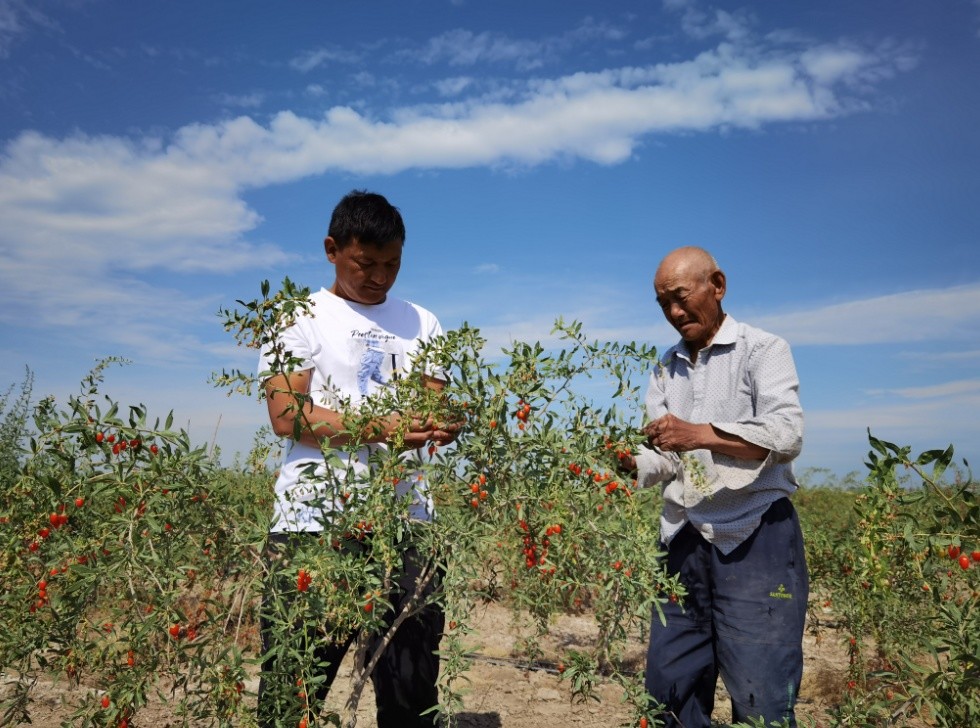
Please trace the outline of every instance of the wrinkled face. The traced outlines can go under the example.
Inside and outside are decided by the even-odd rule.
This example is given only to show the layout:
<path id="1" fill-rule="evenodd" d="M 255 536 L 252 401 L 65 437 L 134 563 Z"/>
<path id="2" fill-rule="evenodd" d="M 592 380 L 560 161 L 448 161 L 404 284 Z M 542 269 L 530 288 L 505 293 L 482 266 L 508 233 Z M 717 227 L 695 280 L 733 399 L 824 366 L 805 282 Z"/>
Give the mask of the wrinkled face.
<path id="1" fill-rule="evenodd" d="M 706 276 L 704 270 L 695 266 L 687 265 L 683 263 L 663 266 L 657 272 L 654 285 L 658 302 L 668 322 L 677 330 L 692 352 L 697 352 L 710 342 L 719 329 L 724 318 L 721 303 L 726 288 L 724 274 L 718 270 Z"/>
<path id="2" fill-rule="evenodd" d="M 328 259 L 335 265 L 335 281 L 330 290 L 337 296 L 356 303 L 371 305 L 383 303 L 387 294 L 394 284 L 400 268 L 403 241 L 393 241 L 381 246 L 363 245 L 356 238 L 342 248 L 338 248 L 334 240 L 329 237 L 325 241 L 325 248 Z"/>

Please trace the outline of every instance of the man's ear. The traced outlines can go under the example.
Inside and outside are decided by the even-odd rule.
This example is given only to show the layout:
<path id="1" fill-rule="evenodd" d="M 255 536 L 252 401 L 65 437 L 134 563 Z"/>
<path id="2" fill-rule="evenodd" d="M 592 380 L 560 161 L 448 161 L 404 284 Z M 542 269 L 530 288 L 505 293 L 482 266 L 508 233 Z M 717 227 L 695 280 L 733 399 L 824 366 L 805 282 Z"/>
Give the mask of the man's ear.
<path id="1" fill-rule="evenodd" d="M 727 281 L 724 272 L 720 270 L 717 270 L 709 275 L 709 281 L 715 289 L 715 297 L 717 301 L 721 301 L 726 293 L 727 287 Z"/>
<path id="2" fill-rule="evenodd" d="M 336 255 L 338 248 L 336 241 L 331 237 L 329 236 L 324 239 L 324 249 L 328 260 L 332 263 L 336 263 Z"/>

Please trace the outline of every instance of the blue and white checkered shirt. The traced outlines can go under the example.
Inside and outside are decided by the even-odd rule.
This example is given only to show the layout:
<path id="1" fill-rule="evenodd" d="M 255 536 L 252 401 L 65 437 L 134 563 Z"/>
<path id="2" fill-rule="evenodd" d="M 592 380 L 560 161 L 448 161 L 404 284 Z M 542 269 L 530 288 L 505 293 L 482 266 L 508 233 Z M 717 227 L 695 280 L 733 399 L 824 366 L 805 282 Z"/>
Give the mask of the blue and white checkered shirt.
<path id="1" fill-rule="evenodd" d="M 797 486 L 791 463 L 802 448 L 803 416 L 798 394 L 799 382 L 790 348 L 784 339 L 726 317 L 710 345 L 700 350 L 693 364 L 683 341 L 666 351 L 651 378 L 646 397 L 647 416 L 651 421 L 669 413 L 694 424 L 709 423 L 718 429 L 770 450 L 764 461 L 739 459 L 706 450 L 696 450 L 681 456 L 643 448 L 636 458 L 641 486 L 663 481 L 664 506 L 661 518 L 661 538 L 666 545 L 688 521 L 723 553 L 729 553 L 751 535 L 772 502 L 793 492 Z"/>

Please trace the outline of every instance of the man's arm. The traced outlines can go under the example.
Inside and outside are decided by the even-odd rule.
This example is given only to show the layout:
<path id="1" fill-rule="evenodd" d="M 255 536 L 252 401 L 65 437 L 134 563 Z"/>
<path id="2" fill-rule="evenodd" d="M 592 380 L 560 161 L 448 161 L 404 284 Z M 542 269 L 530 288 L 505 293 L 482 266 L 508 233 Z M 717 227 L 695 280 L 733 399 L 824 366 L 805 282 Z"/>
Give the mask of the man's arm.
<path id="1" fill-rule="evenodd" d="M 791 351 L 786 341 L 776 336 L 769 335 L 752 347 L 748 368 L 751 378 L 753 416 L 733 422 L 712 420 L 712 426 L 719 432 L 768 449 L 770 462 L 783 463 L 792 461 L 801 452 L 803 435 L 803 414 L 799 398 L 799 381 Z"/>
<path id="2" fill-rule="evenodd" d="M 316 448 L 326 444 L 332 448 L 342 447 L 352 440 L 351 434 L 346 432 L 342 413 L 315 404 L 308 398 L 312 369 L 271 376 L 265 383 L 268 413 L 273 430 L 278 437 L 296 438 L 296 420 L 300 420 L 299 441 Z M 453 440 L 459 427 L 454 430 L 448 425 L 441 424 L 437 427 L 431 420 L 411 417 L 404 438 L 405 449 L 412 449 L 421 447 L 431 440 L 442 445 Z M 403 425 L 403 415 L 392 413 L 386 417 L 371 424 L 359 436 L 360 443 L 389 443 Z M 437 380 L 431 380 L 433 387 L 441 390 L 443 384 Z"/>
<path id="3" fill-rule="evenodd" d="M 668 413 L 663 379 L 653 374 L 646 398 L 647 413 L 651 421 L 643 428 L 651 443 L 664 451 L 683 452 L 701 448 L 739 459 L 763 461 L 771 457 L 778 462 L 788 462 L 798 454 L 802 443 L 802 414 L 798 394 L 799 383 L 789 346 L 779 337 L 770 336 L 761 344 L 753 348 L 750 365 L 753 383 L 753 408 L 755 415 L 741 422 L 690 423 Z"/>
<path id="4" fill-rule="evenodd" d="M 689 423 L 669 413 L 645 425 L 644 430 L 651 444 L 666 452 L 684 452 L 699 449 L 705 449 L 739 459 L 754 460 L 765 460 L 769 454 L 768 449 L 747 441 L 739 436 L 720 430 L 712 425 Z"/>

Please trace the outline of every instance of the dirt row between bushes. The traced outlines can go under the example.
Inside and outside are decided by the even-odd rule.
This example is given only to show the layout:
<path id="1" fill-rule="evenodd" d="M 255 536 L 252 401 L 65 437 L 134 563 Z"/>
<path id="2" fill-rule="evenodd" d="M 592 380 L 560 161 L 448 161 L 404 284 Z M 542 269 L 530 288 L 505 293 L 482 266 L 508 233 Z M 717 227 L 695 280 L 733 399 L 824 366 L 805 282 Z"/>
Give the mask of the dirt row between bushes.
<path id="1" fill-rule="evenodd" d="M 609 728 L 627 724 L 631 712 L 622 702 L 622 690 L 610 683 L 602 683 L 597 691 L 600 701 L 573 702 L 568 680 L 562 681 L 553 667 L 530 668 L 515 657 L 516 636 L 512 629 L 512 612 L 496 602 L 478 606 L 472 621 L 475 630 L 466 639 L 474 648 L 474 666 L 466 673 L 469 683 L 464 689 L 464 710 L 459 719 L 460 728 L 540 728 L 550 726 Z M 811 625 L 805 636 L 805 665 L 798 712 L 803 725 L 827 726 L 826 712 L 846 690 L 847 652 L 840 635 L 825 626 Z M 70 705 L 78 700 L 85 687 L 69 688 L 64 681 L 39 681 L 33 691 L 34 700 L 30 714 L 34 725 L 44 728 L 61 725 L 71 713 Z M 570 649 L 587 650 L 596 636 L 595 622 L 587 615 L 565 615 L 556 620 L 542 646 L 547 659 L 557 662 L 563 652 Z M 130 722 L 132 728 L 168 728 L 185 724 L 165 701 L 154 701 L 140 710 Z M 339 711 L 349 694 L 351 685 L 351 655 L 342 665 L 327 705 Z M 628 668 L 642 671 L 646 653 L 645 646 L 638 636 L 627 645 L 623 659 Z M 358 712 L 358 726 L 374 726 L 374 697 L 369 685 L 361 700 Z M 727 696 L 720 682 L 716 696 L 715 719 L 722 724 L 731 717 Z M 245 686 L 253 704 L 258 679 L 253 677 Z"/>

